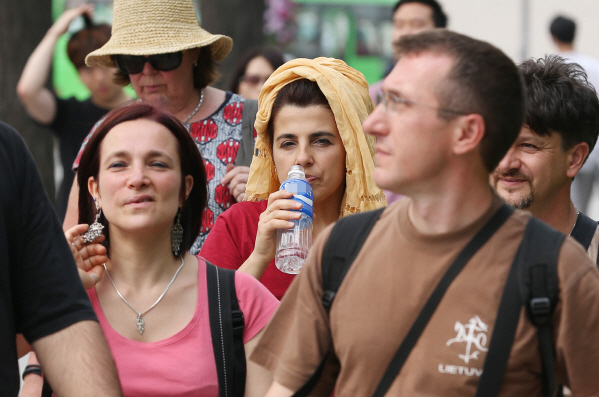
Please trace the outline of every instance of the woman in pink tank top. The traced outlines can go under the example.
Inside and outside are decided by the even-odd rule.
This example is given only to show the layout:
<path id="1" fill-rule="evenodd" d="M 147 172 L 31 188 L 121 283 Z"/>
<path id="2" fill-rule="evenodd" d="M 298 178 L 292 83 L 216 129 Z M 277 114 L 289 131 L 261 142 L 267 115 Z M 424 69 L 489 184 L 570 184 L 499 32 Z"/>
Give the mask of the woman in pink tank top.
<path id="1" fill-rule="evenodd" d="M 206 173 L 202 158 L 187 130 L 176 118 L 150 105 L 139 103 L 111 111 L 99 126 L 83 152 L 77 177 L 79 186 L 79 224 L 65 233 L 81 266 L 80 274 L 112 352 L 125 396 L 219 396 L 219 385 L 209 320 L 206 274 L 206 262 L 188 252 L 202 226 L 202 213 L 207 202 Z M 246 355 L 250 354 L 261 330 L 276 308 L 278 301 L 253 277 L 237 272 L 235 282 L 238 300 L 245 322 L 243 337 Z M 265 370 L 247 361 L 246 395 L 263 395 L 271 380 Z"/>

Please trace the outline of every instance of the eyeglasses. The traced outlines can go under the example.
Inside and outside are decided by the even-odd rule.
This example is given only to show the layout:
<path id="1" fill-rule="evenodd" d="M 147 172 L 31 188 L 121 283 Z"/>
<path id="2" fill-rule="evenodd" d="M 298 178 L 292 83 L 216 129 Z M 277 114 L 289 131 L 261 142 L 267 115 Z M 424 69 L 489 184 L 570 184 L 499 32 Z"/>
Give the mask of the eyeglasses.
<path id="1" fill-rule="evenodd" d="M 460 115 L 465 115 L 469 113 L 435 106 L 417 102 L 398 97 L 396 94 L 389 92 L 378 92 L 376 98 L 376 105 L 382 104 L 386 112 L 397 113 L 399 105 L 416 105 L 426 107 L 437 110 L 442 112 L 455 114 Z"/>
<path id="2" fill-rule="evenodd" d="M 159 71 L 170 71 L 176 69 L 181 65 L 183 52 L 179 50 L 179 52 L 160 54 L 147 56 L 127 55 L 113 55 L 112 58 L 118 69 L 125 74 L 136 74 L 142 71 L 146 62 L 149 62 L 153 68 Z"/>
<path id="3" fill-rule="evenodd" d="M 256 75 L 244 75 L 240 77 L 239 82 L 244 82 L 250 85 L 255 86 L 259 84 L 263 85 L 268 78 L 269 77 L 263 77 Z"/>

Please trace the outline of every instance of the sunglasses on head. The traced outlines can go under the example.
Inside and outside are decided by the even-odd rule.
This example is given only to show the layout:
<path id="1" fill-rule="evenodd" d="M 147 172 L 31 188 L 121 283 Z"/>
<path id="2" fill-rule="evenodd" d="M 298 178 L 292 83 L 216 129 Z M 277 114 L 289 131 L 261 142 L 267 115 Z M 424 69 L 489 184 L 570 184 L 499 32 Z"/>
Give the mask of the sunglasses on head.
<path id="1" fill-rule="evenodd" d="M 181 65 L 183 52 L 179 50 L 179 52 L 160 54 L 147 56 L 129 55 L 113 55 L 112 58 L 118 69 L 125 74 L 136 74 L 142 71 L 146 62 L 150 63 L 153 68 L 158 71 L 170 71 L 176 69 Z"/>

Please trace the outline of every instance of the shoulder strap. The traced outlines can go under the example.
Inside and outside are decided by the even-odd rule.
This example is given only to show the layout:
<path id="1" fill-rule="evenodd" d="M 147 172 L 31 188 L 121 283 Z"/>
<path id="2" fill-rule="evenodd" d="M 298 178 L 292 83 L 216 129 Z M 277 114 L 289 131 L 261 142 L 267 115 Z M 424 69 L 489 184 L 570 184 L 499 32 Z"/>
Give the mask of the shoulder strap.
<path id="1" fill-rule="evenodd" d="M 500 208 L 482 228 L 477 233 L 458 255 L 436 287 L 430 296 L 396 352 L 375 391 L 372 397 L 383 397 L 387 392 L 393 382 L 401 370 L 402 367 L 443 297 L 452 282 L 472 257 L 493 235 L 513 213 L 514 209 L 504 203 Z"/>
<path id="2" fill-rule="evenodd" d="M 253 133 L 256 116 L 258 109 L 258 101 L 245 98 L 242 113 L 242 128 L 241 126 L 242 138 L 235 162 L 235 166 L 250 166 L 253 157 L 254 145 L 254 137 Z"/>
<path id="3" fill-rule="evenodd" d="M 322 303 L 328 313 L 337 291 L 350 267 L 373 227 L 385 208 L 381 208 L 376 210 L 357 214 L 342 218 L 334 226 L 325 245 L 322 256 L 323 294 Z M 304 397 L 308 396 L 319 380 L 332 347 L 332 339 L 330 339 L 327 350 L 313 375 L 293 396 L 298 397 Z"/>
<path id="4" fill-rule="evenodd" d="M 239 308 L 235 285 L 235 271 L 217 267 L 206 261 L 209 316 L 212 340 L 219 384 L 219 397 L 243 397 L 245 390 L 246 368 L 246 361 L 243 341 L 244 319 L 243 314 Z"/>
<path id="5" fill-rule="evenodd" d="M 598 223 L 581 212 L 580 212 L 577 217 L 575 225 L 571 233 L 571 237 L 575 239 L 584 247 L 585 251 L 589 248 L 590 244 L 597 229 Z"/>
<path id="6" fill-rule="evenodd" d="M 475 397 L 494 397 L 498 395 L 512 347 L 520 315 L 522 305 L 524 302 L 529 319 L 537 328 L 543 368 L 543 396 L 551 396 L 554 389 L 554 353 L 551 332 L 551 318 L 558 296 L 557 262 L 560 248 L 565 237 L 564 235 L 535 218 L 531 217 L 526 227 L 523 239 L 514 258 L 503 293 L 489 348 Z"/>
<path id="7" fill-rule="evenodd" d="M 353 215 L 340 219 L 333 228 L 324 249 L 322 260 L 323 290 L 323 297 L 322 301 L 327 313 L 330 309 L 336 294 L 344 278 L 362 247 L 366 239 L 385 208 L 381 208 L 376 210 Z"/>

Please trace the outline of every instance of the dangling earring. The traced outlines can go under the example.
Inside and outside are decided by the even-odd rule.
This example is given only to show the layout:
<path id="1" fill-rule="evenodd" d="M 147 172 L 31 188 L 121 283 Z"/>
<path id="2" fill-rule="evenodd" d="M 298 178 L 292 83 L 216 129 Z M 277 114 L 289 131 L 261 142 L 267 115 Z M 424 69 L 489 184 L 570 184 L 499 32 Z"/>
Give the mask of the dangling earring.
<path id="1" fill-rule="evenodd" d="M 181 218 L 181 208 L 179 208 L 177 214 L 177 222 L 173 225 L 171 233 L 172 249 L 174 255 L 179 257 L 180 247 L 183 240 L 183 230 L 182 226 L 180 222 Z"/>
<path id="2" fill-rule="evenodd" d="M 198 63 L 197 58 L 196 60 L 193 64 L 194 67 L 197 67 L 198 65 Z"/>
<path id="3" fill-rule="evenodd" d="M 99 203 L 94 198 L 96 209 L 96 216 L 95 220 L 89 227 L 88 231 L 83 234 L 83 241 L 87 243 L 93 242 L 94 240 L 102 235 L 102 231 L 104 227 L 99 221 L 101 214 L 101 210 L 99 207 Z"/>
<path id="4" fill-rule="evenodd" d="M 275 165 L 274 170 L 274 175 L 277 176 L 277 170 Z"/>

